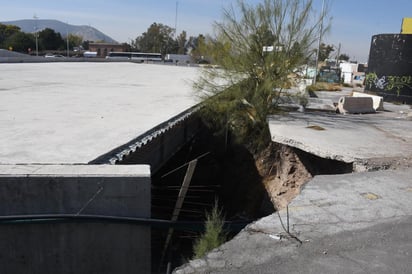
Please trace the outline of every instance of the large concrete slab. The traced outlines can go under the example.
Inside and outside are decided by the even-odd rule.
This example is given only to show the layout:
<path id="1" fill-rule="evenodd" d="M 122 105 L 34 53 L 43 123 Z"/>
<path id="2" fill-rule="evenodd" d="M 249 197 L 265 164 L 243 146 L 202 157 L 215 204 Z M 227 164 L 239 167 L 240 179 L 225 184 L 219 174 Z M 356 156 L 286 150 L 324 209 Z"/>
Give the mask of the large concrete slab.
<path id="1" fill-rule="evenodd" d="M 175 271 L 177 273 L 314 273 L 408 273 L 412 267 L 411 255 L 412 241 L 410 230 L 412 223 L 412 174 L 409 170 L 365 172 L 341 175 L 317 176 L 305 186 L 301 194 L 289 206 L 289 223 L 290 233 L 302 242 L 302 244 L 287 234 L 287 210 L 282 210 L 279 215 L 275 213 L 248 226 L 231 241 L 214 250 L 202 259 L 195 260 Z"/>
<path id="2" fill-rule="evenodd" d="M 0 165 L 0 197 L 2 201 L 2 206 L 0 210 L 0 216 L 13 215 L 36 214 L 99 214 L 111 216 L 123 216 L 149 218 L 151 201 L 150 167 L 146 165 L 17 165 Z M 93 197 L 93 202 L 89 201 Z"/>
<path id="3" fill-rule="evenodd" d="M 382 112 L 374 114 L 360 115 L 349 115 L 329 114 L 319 113 L 291 113 L 284 116 L 280 115 L 269 117 L 269 125 L 272 141 L 294 147 L 323 158 L 332 159 L 354 164 L 355 170 L 382 168 L 410 165 L 412 157 L 412 122 L 405 113 L 395 112 Z"/>
<path id="4" fill-rule="evenodd" d="M 147 64 L 119 63 L 36 63 L 34 64 L 0 64 L 0 163 L 86 163 L 126 143 L 161 123 L 195 105 L 197 101 L 192 89 L 191 82 L 197 78 L 198 68 Z"/>

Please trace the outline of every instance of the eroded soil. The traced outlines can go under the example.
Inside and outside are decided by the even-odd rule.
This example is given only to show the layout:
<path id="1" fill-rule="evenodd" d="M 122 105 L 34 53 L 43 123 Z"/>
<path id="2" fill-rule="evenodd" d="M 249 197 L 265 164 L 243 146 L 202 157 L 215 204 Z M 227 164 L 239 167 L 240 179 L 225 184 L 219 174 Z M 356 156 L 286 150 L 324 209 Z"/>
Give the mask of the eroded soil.
<path id="1" fill-rule="evenodd" d="M 278 210 L 283 208 L 295 198 L 300 192 L 303 186 L 313 178 L 313 176 L 323 174 L 338 174 L 349 173 L 353 171 L 353 165 L 350 163 L 345 163 L 334 160 L 321 158 L 294 148 L 282 144 L 271 143 L 263 152 L 256 157 L 256 166 L 262 178 L 262 182 L 267 191 L 272 202 Z"/>
<path id="2" fill-rule="evenodd" d="M 312 176 L 293 149 L 289 147 L 276 144 L 271 144 L 257 157 L 256 164 L 257 168 L 262 177 L 262 182 L 265 187 L 272 202 L 277 210 L 284 208 L 288 203 L 300 193 L 302 186 L 312 178 Z"/>

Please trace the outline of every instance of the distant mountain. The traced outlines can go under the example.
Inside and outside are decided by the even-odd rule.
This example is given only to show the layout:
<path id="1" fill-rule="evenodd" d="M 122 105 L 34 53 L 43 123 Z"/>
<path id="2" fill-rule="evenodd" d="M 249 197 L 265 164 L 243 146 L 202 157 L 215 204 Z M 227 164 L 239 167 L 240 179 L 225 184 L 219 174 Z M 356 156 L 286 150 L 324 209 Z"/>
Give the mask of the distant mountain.
<path id="1" fill-rule="evenodd" d="M 64 38 L 68 32 L 75 35 L 82 36 L 83 40 L 96 41 L 104 41 L 108 43 L 118 43 L 115 40 L 103 33 L 93 27 L 84 25 L 80 26 L 72 25 L 56 20 L 38 19 L 26 19 L 22 20 L 0 22 L 3 24 L 15 25 L 21 28 L 22 32 L 33 33 L 37 25 L 37 30 L 42 30 L 46 28 L 52 29 L 56 32 L 59 32 Z"/>

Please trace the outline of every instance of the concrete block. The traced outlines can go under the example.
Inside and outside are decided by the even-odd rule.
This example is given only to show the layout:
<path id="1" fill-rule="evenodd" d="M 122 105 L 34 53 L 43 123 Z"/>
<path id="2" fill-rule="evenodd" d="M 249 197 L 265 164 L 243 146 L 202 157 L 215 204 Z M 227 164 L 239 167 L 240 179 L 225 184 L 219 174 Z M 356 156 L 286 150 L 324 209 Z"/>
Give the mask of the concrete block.
<path id="1" fill-rule="evenodd" d="M 305 94 L 307 86 L 308 86 L 312 85 L 313 79 L 298 79 L 297 82 L 297 87 L 299 91 L 303 94 Z"/>
<path id="2" fill-rule="evenodd" d="M 372 113 L 376 111 L 373 107 L 373 99 L 369 97 L 349 97 L 345 96 L 340 98 L 338 103 L 338 107 L 339 113 L 345 114 L 350 113 Z"/>
<path id="3" fill-rule="evenodd" d="M 383 97 L 369 94 L 360 92 L 353 92 L 352 95 L 352 97 L 368 97 L 372 98 L 373 102 L 373 108 L 377 111 L 382 111 L 384 110 L 383 103 Z"/>
<path id="4" fill-rule="evenodd" d="M 127 222 L 99 221 L 92 219 L 62 219 L 36 222 L 28 220 L 17 222 L 0 222 L 0 241 L 2 245 L 0 252 L 0 273 L 137 273 L 150 273 L 151 263 L 151 227 Z M 122 165 L 0 165 L 0 198 L 2 202 L 0 209 L 0 216 L 49 214 L 96 215 L 123 217 L 150 218 L 151 198 L 150 166 Z"/>

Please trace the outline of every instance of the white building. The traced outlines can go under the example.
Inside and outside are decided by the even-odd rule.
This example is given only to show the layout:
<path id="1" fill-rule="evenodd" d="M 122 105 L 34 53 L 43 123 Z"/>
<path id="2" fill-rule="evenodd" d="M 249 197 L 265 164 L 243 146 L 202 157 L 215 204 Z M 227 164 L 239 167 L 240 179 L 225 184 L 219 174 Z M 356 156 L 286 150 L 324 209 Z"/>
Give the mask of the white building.
<path id="1" fill-rule="evenodd" d="M 343 62 L 339 64 L 339 66 L 341 70 L 341 78 L 343 82 L 344 83 L 352 85 L 359 84 L 363 84 L 364 78 L 365 78 L 365 74 L 364 70 L 365 64 L 358 64 L 346 62 Z"/>

